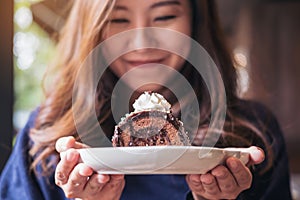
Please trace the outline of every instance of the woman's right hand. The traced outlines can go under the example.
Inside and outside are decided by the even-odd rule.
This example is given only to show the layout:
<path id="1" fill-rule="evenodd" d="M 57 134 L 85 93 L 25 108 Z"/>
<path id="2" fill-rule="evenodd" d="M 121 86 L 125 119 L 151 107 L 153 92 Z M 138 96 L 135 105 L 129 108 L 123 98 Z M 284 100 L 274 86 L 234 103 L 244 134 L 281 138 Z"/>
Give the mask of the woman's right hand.
<path id="1" fill-rule="evenodd" d="M 86 148 L 87 146 L 81 143 L 75 141 L 74 137 L 64 137 L 59 139 L 56 143 L 56 149 L 60 154 L 61 159 L 56 168 L 55 175 L 55 182 L 58 186 L 62 188 L 67 198 L 78 198 L 91 200 L 94 199 L 99 199 L 100 196 L 102 198 L 100 199 L 115 200 L 119 199 L 121 195 L 125 185 L 124 175 L 109 175 L 99 174 L 95 173 L 92 169 L 83 163 L 79 163 L 79 159 L 80 157 L 79 152 L 75 149 Z"/>

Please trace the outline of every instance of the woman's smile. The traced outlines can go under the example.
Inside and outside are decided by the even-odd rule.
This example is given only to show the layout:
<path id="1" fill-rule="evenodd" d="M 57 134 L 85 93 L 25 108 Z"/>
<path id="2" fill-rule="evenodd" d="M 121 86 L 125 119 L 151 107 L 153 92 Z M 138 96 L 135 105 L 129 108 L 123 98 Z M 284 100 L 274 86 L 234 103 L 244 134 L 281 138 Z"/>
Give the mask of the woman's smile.
<path id="1" fill-rule="evenodd" d="M 137 67 L 137 66 L 141 67 L 146 65 L 147 64 L 159 64 L 163 62 L 164 60 L 164 58 L 160 59 L 145 59 L 137 60 L 139 59 L 135 60 L 126 60 L 124 61 L 130 65 L 130 66 Z"/>
<path id="2" fill-rule="evenodd" d="M 145 30 L 144 28 L 152 28 L 165 29 L 191 36 L 191 24 L 186 22 L 191 21 L 191 10 L 189 1 L 183 1 L 173 0 L 175 1 L 141 0 L 132 1 L 124 0 L 118 0 L 108 20 L 107 30 L 105 31 L 104 38 L 105 40 L 116 34 L 125 32 L 131 30 L 136 30 L 130 33 L 132 36 L 117 43 L 106 47 L 104 53 L 107 57 L 113 55 L 121 49 L 128 48 L 134 50 L 129 53 L 122 55 L 112 63 L 110 65 L 111 70 L 120 78 L 131 69 L 138 66 L 146 70 L 144 73 L 154 74 L 154 70 L 150 69 L 156 67 L 154 66 L 163 65 L 169 67 L 175 70 L 179 70 L 183 65 L 185 60 L 173 53 L 160 49 L 160 47 L 168 46 L 172 45 L 177 48 L 182 48 L 182 42 L 165 34 L 162 35 L 157 29 L 151 30 Z M 156 69 L 157 76 L 162 76 L 161 72 Z M 150 46 L 152 48 L 146 48 Z"/>

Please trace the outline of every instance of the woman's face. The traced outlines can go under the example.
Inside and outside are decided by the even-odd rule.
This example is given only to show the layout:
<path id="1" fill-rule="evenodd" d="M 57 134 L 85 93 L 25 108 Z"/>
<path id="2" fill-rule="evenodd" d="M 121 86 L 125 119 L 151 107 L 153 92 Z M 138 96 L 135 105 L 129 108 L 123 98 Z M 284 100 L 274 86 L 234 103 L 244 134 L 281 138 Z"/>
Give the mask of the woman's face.
<path id="1" fill-rule="evenodd" d="M 135 29 L 139 29 L 149 27 L 154 27 L 172 30 L 182 33 L 188 36 L 191 36 L 191 10 L 189 0 L 117 0 L 113 10 L 109 18 L 109 22 L 103 37 L 104 40 L 107 39 L 116 34 Z M 122 77 L 125 73 L 134 68 L 142 68 L 146 75 L 149 68 L 149 74 L 152 63 L 160 64 L 178 70 L 182 67 L 185 61 L 179 56 L 168 51 L 165 51 L 158 48 L 142 48 L 151 43 L 162 43 L 157 46 L 168 45 L 178 45 L 178 48 L 182 48 L 180 42 L 165 35 L 164 34 L 165 42 L 155 38 L 155 34 L 140 31 L 135 33 L 131 38 L 129 42 L 124 42 L 124 44 L 135 50 L 121 56 L 110 65 L 111 70 L 119 77 Z M 121 44 L 114 45 L 110 45 L 106 47 L 104 54 L 109 54 L 115 51 L 123 45 Z M 154 88 L 146 88 L 149 89 L 156 89 Z"/>

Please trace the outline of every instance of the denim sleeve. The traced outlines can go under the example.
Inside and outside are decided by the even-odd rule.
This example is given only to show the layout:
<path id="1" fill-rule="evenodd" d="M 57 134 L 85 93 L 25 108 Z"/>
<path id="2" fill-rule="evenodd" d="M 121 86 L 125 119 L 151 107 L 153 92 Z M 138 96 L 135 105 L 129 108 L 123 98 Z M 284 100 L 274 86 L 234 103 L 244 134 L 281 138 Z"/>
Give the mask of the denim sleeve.
<path id="1" fill-rule="evenodd" d="M 30 129 L 34 126 L 35 119 L 39 110 L 34 110 L 36 111 L 32 112 L 25 126 L 17 135 L 16 143 L 10 156 L 1 174 L 0 179 L 0 200 L 24 200 L 53 199 L 66 199 L 61 189 L 57 187 L 54 183 L 53 177 L 36 177 L 34 173 L 30 169 L 32 159 L 29 155 L 30 144 L 29 133 Z"/>
<path id="2" fill-rule="evenodd" d="M 33 112 L 30 116 L 25 126 L 17 135 L 16 143 L 10 156 L 1 174 L 0 180 L 1 186 L 0 184 L 1 192 L 1 200 L 7 199 L 11 200 L 18 199 L 43 199 L 37 185 L 36 181 L 33 179 L 29 169 L 30 161 L 28 154 L 29 145 L 28 141 L 28 134 L 31 127 L 33 126 L 35 117 L 37 113 Z"/>

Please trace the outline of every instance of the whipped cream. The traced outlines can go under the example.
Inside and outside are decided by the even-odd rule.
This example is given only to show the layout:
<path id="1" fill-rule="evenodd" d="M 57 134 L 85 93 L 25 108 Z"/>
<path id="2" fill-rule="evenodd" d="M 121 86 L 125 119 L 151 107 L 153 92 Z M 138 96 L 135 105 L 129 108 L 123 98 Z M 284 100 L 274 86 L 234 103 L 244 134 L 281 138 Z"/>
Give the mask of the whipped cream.
<path id="1" fill-rule="evenodd" d="M 147 111 L 151 111 L 155 110 L 169 113 L 170 111 L 171 106 L 169 102 L 161 95 L 157 93 L 153 93 L 145 92 L 137 99 L 136 98 L 134 105 L 133 103 L 134 112 Z"/>

